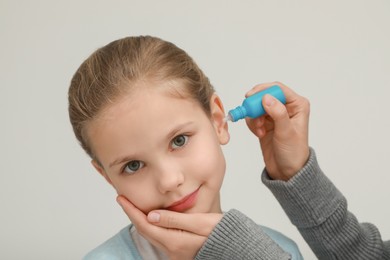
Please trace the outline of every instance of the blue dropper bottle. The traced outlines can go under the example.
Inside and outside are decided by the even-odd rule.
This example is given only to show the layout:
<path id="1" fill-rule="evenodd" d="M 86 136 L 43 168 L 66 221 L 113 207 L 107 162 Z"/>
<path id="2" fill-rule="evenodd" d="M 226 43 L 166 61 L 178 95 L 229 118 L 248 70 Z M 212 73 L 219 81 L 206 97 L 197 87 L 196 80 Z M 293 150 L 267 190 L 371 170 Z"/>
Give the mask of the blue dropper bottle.
<path id="1" fill-rule="evenodd" d="M 284 94 L 280 87 L 276 85 L 274 85 L 260 92 L 254 94 L 245 99 L 244 100 L 241 106 L 236 107 L 236 108 L 229 111 L 228 115 L 225 119 L 225 121 L 231 120 L 229 121 L 235 122 L 246 117 L 255 118 L 259 117 L 266 113 L 262 104 L 262 99 L 265 94 L 269 94 L 276 98 L 284 104 L 286 104 L 286 99 Z"/>

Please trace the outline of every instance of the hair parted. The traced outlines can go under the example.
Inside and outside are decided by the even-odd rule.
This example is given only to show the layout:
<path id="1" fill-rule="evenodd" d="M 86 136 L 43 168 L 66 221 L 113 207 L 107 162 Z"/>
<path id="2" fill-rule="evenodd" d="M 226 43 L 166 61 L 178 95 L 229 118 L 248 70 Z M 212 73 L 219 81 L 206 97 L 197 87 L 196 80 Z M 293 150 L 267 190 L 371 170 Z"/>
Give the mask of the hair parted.
<path id="1" fill-rule="evenodd" d="M 114 41 L 100 48 L 90 55 L 80 66 L 72 78 L 68 94 L 69 107 L 68 108 L 70 120 L 76 137 L 89 156 L 94 157 L 85 134 L 86 124 L 96 118 L 102 110 L 130 91 L 141 80 L 152 80 L 158 82 L 179 80 L 184 83 L 185 93 L 199 102 L 206 113 L 210 115 L 210 99 L 214 90 L 208 79 L 189 55 L 174 44 L 152 36 L 138 36 L 134 37 L 128 37 Z"/>

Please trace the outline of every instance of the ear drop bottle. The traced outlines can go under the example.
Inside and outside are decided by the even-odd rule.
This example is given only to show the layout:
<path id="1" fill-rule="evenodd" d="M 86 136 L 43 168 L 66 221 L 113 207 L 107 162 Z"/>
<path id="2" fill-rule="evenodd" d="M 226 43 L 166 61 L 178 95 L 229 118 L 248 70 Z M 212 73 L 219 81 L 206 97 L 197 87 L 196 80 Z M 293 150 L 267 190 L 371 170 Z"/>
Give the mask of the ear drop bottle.
<path id="1" fill-rule="evenodd" d="M 262 99 L 265 94 L 270 94 L 284 104 L 286 103 L 286 99 L 284 94 L 282 90 L 279 86 L 275 85 L 264 90 L 254 94 L 248 97 L 243 101 L 242 105 L 235 108 L 229 111 L 227 116 L 225 119 L 225 121 L 231 120 L 229 121 L 235 122 L 246 117 L 255 118 L 262 116 L 266 113 L 262 104 Z"/>

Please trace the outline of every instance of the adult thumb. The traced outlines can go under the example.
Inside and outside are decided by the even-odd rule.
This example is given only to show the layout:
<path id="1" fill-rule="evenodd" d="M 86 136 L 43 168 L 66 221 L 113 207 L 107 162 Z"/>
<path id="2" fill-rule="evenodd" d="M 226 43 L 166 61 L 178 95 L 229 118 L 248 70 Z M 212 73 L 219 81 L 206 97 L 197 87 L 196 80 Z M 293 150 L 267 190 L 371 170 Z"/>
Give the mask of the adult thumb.
<path id="1" fill-rule="evenodd" d="M 288 131 L 291 126 L 291 123 L 289 115 L 286 108 L 284 104 L 274 97 L 272 95 L 266 94 L 263 98 L 262 102 L 265 110 L 268 115 L 273 119 L 275 127 L 275 132 L 280 133 Z"/>

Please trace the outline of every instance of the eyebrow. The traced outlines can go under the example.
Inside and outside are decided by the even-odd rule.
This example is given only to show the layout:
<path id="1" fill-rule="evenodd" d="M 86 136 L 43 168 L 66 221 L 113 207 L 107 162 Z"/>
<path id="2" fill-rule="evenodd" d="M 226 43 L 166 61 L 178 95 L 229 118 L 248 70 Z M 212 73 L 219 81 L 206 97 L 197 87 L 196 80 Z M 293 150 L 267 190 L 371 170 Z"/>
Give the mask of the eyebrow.
<path id="1" fill-rule="evenodd" d="M 166 135 L 168 140 L 172 139 L 174 136 L 184 128 L 185 128 L 190 125 L 194 124 L 194 122 L 190 121 L 188 122 L 186 122 L 178 125 L 170 131 L 169 131 L 167 135 Z"/>
<path id="2" fill-rule="evenodd" d="M 109 164 L 109 168 L 110 168 L 116 165 L 121 164 L 128 161 L 132 160 L 133 157 L 129 156 L 127 156 L 117 159 Z"/>
<path id="3" fill-rule="evenodd" d="M 169 131 L 167 135 L 166 135 L 168 140 L 172 139 L 180 130 L 194 123 L 195 122 L 190 121 L 182 124 L 177 125 L 176 127 Z M 109 168 L 110 168 L 116 165 L 121 164 L 128 161 L 132 160 L 135 157 L 133 156 L 125 156 L 115 160 L 109 164 Z"/>

